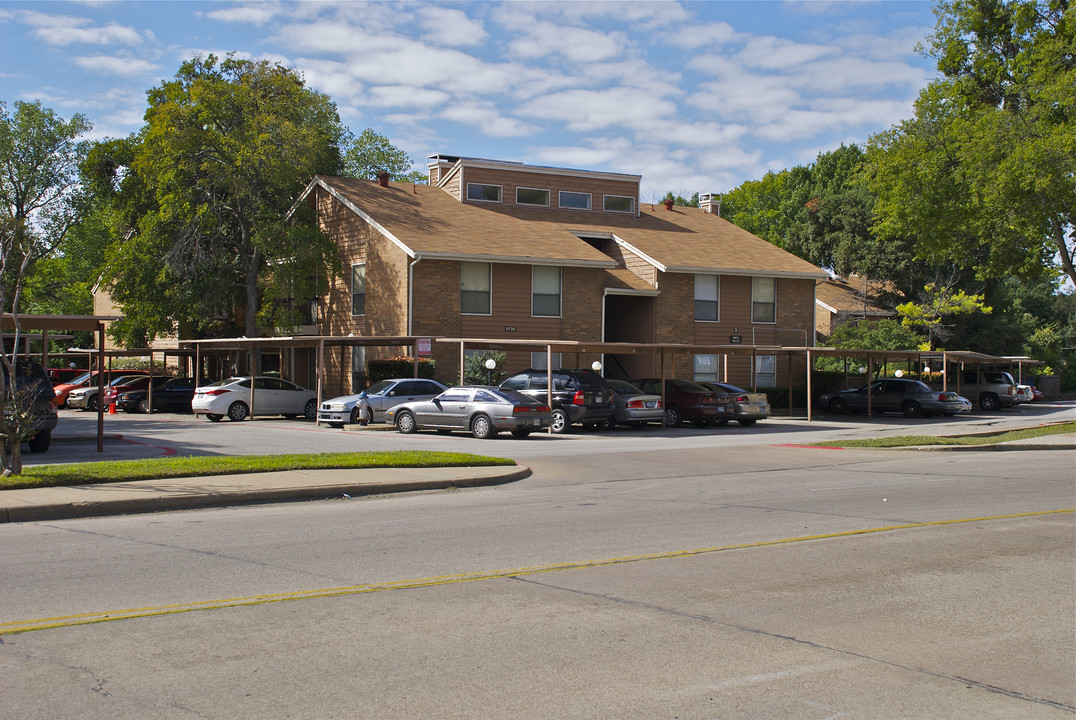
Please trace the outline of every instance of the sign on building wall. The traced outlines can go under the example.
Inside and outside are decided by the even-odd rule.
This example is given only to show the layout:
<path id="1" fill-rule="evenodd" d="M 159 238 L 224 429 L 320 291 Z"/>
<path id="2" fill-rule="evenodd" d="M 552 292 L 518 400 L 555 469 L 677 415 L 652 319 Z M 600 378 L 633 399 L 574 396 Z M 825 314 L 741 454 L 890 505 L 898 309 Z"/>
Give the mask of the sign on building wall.
<path id="1" fill-rule="evenodd" d="M 417 355 L 421 357 L 429 357 L 432 353 L 432 338 L 417 338 L 416 349 Z"/>

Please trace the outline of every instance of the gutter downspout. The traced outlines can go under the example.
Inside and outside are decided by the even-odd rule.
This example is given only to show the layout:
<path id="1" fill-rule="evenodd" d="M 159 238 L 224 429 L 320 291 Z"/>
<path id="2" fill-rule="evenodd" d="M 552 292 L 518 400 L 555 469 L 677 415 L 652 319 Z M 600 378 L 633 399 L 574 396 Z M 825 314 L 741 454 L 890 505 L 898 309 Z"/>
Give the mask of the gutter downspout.
<path id="1" fill-rule="evenodd" d="M 413 268 L 422 259 L 421 255 L 416 254 L 415 259 L 408 265 L 408 293 L 407 316 L 407 336 L 413 336 L 413 287 L 414 281 Z M 414 348 L 411 353 L 414 354 Z"/>

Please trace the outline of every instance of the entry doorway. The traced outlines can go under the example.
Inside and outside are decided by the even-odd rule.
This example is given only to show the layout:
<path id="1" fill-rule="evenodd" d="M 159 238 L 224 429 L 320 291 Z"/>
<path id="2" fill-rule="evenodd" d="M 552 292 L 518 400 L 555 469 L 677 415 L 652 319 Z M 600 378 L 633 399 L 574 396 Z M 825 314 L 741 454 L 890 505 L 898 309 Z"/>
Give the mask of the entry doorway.
<path id="1" fill-rule="evenodd" d="M 605 295 L 604 329 L 604 342 L 621 342 L 652 343 L 656 341 L 656 298 L 651 296 L 609 294 Z M 604 376 L 612 378 L 627 380 L 633 377 L 647 377 L 654 373 L 655 361 L 651 355 L 625 354 L 606 354 L 605 359 Z"/>

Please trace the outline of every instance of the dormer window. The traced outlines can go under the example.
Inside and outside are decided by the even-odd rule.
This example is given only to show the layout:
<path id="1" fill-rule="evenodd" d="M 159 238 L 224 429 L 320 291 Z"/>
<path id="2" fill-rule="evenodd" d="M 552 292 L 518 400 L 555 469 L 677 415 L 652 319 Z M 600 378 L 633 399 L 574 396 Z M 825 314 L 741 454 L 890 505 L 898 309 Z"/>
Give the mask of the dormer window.
<path id="1" fill-rule="evenodd" d="M 502 202 L 502 186 L 476 183 L 467 183 L 467 199 L 471 201 L 488 202 L 494 202 L 498 203 Z"/>
<path id="2" fill-rule="evenodd" d="M 606 195 L 603 198 L 603 208 L 606 212 L 635 213 L 635 198 L 628 196 Z"/>
<path id="3" fill-rule="evenodd" d="M 516 192 L 516 204 L 546 207 L 550 206 L 550 191 L 546 189 L 538 189 L 521 187 L 517 187 Z"/>
<path id="4" fill-rule="evenodd" d="M 564 209 L 591 210 L 591 194 L 579 192 L 559 191 L 559 207 Z"/>

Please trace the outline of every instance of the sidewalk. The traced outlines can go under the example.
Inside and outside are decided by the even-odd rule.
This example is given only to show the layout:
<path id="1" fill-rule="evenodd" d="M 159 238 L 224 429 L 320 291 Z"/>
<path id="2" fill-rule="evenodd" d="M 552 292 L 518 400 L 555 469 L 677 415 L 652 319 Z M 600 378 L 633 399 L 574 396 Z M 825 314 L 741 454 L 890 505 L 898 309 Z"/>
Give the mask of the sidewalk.
<path id="1" fill-rule="evenodd" d="M 483 467 L 343 469 L 290 471 L 56 487 L 9 490 L 0 492 L 0 522 L 21 522 L 163 511 L 270 502 L 353 497 L 365 495 L 495 485 L 526 478 L 532 473 L 529 468 L 519 465 Z"/>

